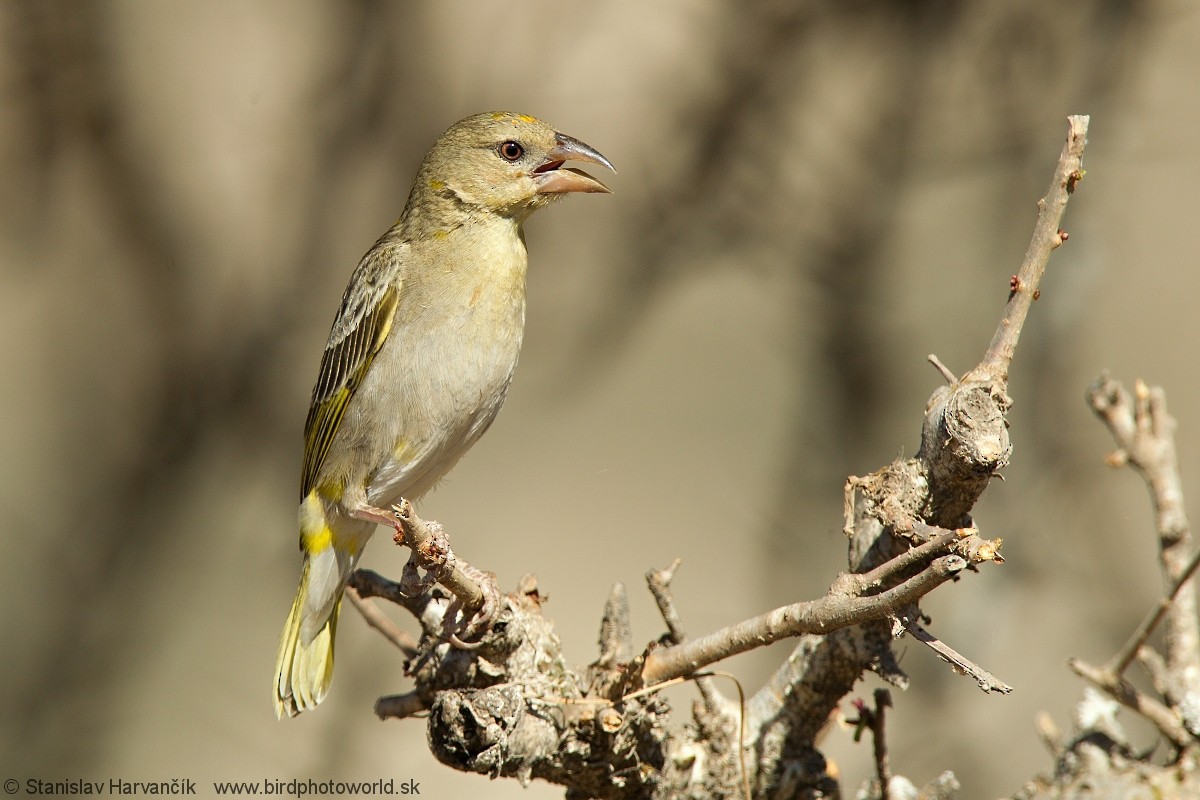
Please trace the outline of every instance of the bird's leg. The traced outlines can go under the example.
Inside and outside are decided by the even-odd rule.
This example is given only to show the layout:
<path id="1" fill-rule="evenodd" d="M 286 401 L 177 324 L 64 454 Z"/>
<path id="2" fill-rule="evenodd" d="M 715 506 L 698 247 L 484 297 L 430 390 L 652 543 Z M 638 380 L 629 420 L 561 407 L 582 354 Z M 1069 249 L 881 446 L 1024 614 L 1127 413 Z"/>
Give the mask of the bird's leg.
<path id="1" fill-rule="evenodd" d="M 399 504 L 386 511 L 361 501 L 349 512 L 352 517 L 364 521 L 386 526 L 394 531 L 393 537 L 396 542 L 408 545 L 411 551 L 409 559 L 404 568 L 400 584 L 402 593 L 409 597 L 415 597 L 425 592 L 435 583 L 453 556 L 444 533 L 439 538 L 436 534 L 441 531 L 429 531 L 435 535 L 422 548 L 412 541 L 405 524 L 406 514 Z M 425 575 L 421 576 L 418 568 L 425 570 Z"/>
<path id="2" fill-rule="evenodd" d="M 390 527 L 397 533 L 402 535 L 404 531 L 403 525 L 395 510 L 382 509 L 362 503 L 349 510 L 349 515 L 356 519 Z"/>

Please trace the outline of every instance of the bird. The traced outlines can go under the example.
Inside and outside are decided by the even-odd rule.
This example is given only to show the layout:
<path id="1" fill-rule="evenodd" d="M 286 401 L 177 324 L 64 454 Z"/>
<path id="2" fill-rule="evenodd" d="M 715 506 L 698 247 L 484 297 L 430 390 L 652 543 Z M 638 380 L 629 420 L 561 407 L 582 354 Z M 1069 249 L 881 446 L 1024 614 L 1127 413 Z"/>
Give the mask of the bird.
<path id="1" fill-rule="evenodd" d="M 414 501 L 433 488 L 490 426 L 504 401 L 518 360 L 525 320 L 527 255 L 523 226 L 532 213 L 569 193 L 608 193 L 606 185 L 582 170 L 563 166 L 568 161 L 590 162 L 616 172 L 611 162 L 594 148 L 529 115 L 488 111 L 450 125 L 423 157 L 401 216 L 364 255 L 351 275 L 327 339 L 305 424 L 299 524 L 302 569 L 298 589 L 278 646 L 274 692 L 276 718 L 293 717 L 320 704 L 332 680 L 336 627 L 344 588 L 376 526 L 398 524 L 390 507 L 402 498 Z"/>

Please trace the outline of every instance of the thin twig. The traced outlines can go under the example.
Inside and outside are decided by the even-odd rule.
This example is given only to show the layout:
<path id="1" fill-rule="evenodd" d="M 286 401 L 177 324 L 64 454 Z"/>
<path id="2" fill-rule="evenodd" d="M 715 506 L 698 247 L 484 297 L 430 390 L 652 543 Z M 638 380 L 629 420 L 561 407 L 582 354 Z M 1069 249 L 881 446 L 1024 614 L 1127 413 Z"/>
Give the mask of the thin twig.
<path id="1" fill-rule="evenodd" d="M 1011 281 L 1009 301 L 983 360 L 964 380 L 995 380 L 1006 382 L 1011 361 L 1030 307 L 1039 295 L 1041 281 L 1052 252 L 1068 238 L 1059 226 L 1067 203 L 1083 174 L 1082 163 L 1090 116 L 1069 116 L 1067 137 L 1048 191 L 1038 204 L 1038 214 L 1031 240 L 1020 268 Z"/>
<path id="2" fill-rule="evenodd" d="M 890 788 L 891 778 L 886 740 L 886 708 L 893 706 L 890 691 L 885 688 L 874 689 L 874 708 L 869 708 L 863 700 L 856 699 L 852 702 L 858 712 L 858 718 L 846 721 L 855 726 L 854 741 L 859 742 L 864 731 L 870 731 L 872 736 L 874 760 L 880 800 L 890 800 L 891 794 Z"/>
<path id="3" fill-rule="evenodd" d="M 675 677 L 690 675 L 703 667 L 723 659 L 785 638 L 806 634 L 823 634 L 848 626 L 888 617 L 901 608 L 916 601 L 966 568 L 969 562 L 957 555 L 947 555 L 934 560 L 920 572 L 890 589 L 875 595 L 847 596 L 836 587 L 820 599 L 785 606 L 699 638 L 670 647 L 653 651 L 647 656 L 642 673 L 643 680 L 649 685 Z"/>
<path id="4" fill-rule="evenodd" d="M 376 630 L 395 646 L 408 658 L 416 657 L 418 650 L 418 644 L 408 632 L 400 628 L 380 609 L 370 600 L 361 596 L 353 585 L 347 585 L 346 595 L 368 625 Z"/>
<path id="5" fill-rule="evenodd" d="M 1163 573 L 1169 587 L 1159 605 L 1117 657 L 1120 665 L 1116 672 L 1123 672 L 1154 627 L 1166 616 L 1166 660 L 1171 673 L 1177 677 L 1185 691 L 1200 692 L 1200 632 L 1197 628 L 1197 600 L 1195 587 L 1187 580 L 1197 567 L 1186 510 L 1174 438 L 1175 422 L 1167 411 L 1165 394 L 1161 387 L 1150 387 L 1138 380 L 1132 398 L 1120 382 L 1103 373 L 1087 390 L 1087 399 L 1093 410 L 1107 426 L 1119 449 L 1109 463 L 1134 466 L 1146 483 L 1153 502 Z"/>
<path id="6" fill-rule="evenodd" d="M 975 679 L 980 689 L 986 692 L 994 692 L 1005 694 L 1013 692 L 1012 687 L 1000 680 L 988 671 L 971 661 L 943 642 L 912 619 L 904 619 L 903 623 L 905 628 L 915 639 L 928 647 L 961 674 L 965 674 Z"/>
<path id="7" fill-rule="evenodd" d="M 981 539 L 971 528 L 952 530 L 917 522 L 912 525 L 912 533 L 920 537 L 923 541 L 871 570 L 863 573 L 844 573 L 835 578 L 834 588 L 856 595 L 885 584 L 897 577 L 903 576 L 911 570 L 924 565 L 933 558 L 946 553 L 958 554 L 972 564 L 988 562 L 1003 563 L 1004 559 L 998 554 L 1002 541 Z"/>
<path id="8" fill-rule="evenodd" d="M 687 635 L 682 626 L 682 622 L 674 605 L 670 585 L 676 571 L 682 563 L 682 558 L 675 558 L 668 567 L 661 569 L 652 569 L 647 572 L 645 577 L 650 591 L 653 596 L 670 635 L 671 641 L 677 644 L 685 640 Z"/>
<path id="9" fill-rule="evenodd" d="M 875 568 L 863 573 L 843 573 L 835 579 L 834 586 L 849 594 L 859 594 L 882 585 L 914 568 L 925 565 L 930 559 L 946 552 L 957 537 L 957 533 L 948 529 L 930 528 L 940 532 L 923 543 L 910 548 Z"/>
<path id="10" fill-rule="evenodd" d="M 1174 697 L 1177 688 L 1171 685 L 1172 679 L 1164 657 L 1150 645 L 1143 645 L 1137 652 L 1137 660 L 1149 678 L 1154 689 L 1169 702 L 1175 702 L 1178 698 Z"/>
<path id="11" fill-rule="evenodd" d="M 936 354 L 928 354 L 927 359 L 939 372 L 945 379 L 948 384 L 952 386 L 958 382 L 958 378 L 939 358 Z"/>
<path id="12" fill-rule="evenodd" d="M 1137 656 L 1141 648 L 1148 640 L 1173 604 L 1178 593 L 1191 578 L 1200 565 L 1200 549 L 1189 560 L 1182 574 L 1159 600 L 1155 607 L 1143 620 L 1139 627 L 1120 650 L 1109 661 L 1103 669 L 1115 675 L 1121 675 Z"/>
<path id="13" fill-rule="evenodd" d="M 874 693 L 875 706 L 871 721 L 871 726 L 873 738 L 873 750 L 877 776 L 880 786 L 880 800 L 890 800 L 890 772 L 885 730 L 886 716 L 886 709 L 893 705 L 891 695 L 887 688 L 875 688 Z"/>
<path id="14" fill-rule="evenodd" d="M 665 569 L 650 569 L 645 576 L 650 591 L 666 624 L 672 642 L 678 646 L 688 638 L 683 628 L 681 619 L 675 606 L 670 586 L 676 571 L 682 563 L 682 559 L 677 558 Z M 713 714 L 722 713 L 725 705 L 724 698 L 718 691 L 710 678 L 697 676 L 695 682 L 706 711 Z M 744 702 L 743 710 L 740 716 L 744 716 Z M 738 723 L 744 727 L 744 722 Z"/>
<path id="15" fill-rule="evenodd" d="M 651 652 L 644 661 L 643 678 L 647 684 L 694 673 L 697 669 L 725 658 L 781 639 L 808 633 L 822 634 L 851 625 L 887 617 L 923 596 L 971 564 L 1003 560 L 998 558 L 999 542 L 990 542 L 964 530 L 954 531 L 922 525 L 926 533 L 939 532 L 928 541 L 912 548 L 874 569 L 862 574 L 846 573 L 840 574 L 824 597 L 783 607 L 696 639 Z M 871 596 L 863 593 L 901 577 L 906 579 L 886 591 Z M 922 570 L 910 576 L 905 573 L 923 564 Z"/>
<path id="16" fill-rule="evenodd" d="M 415 692 L 381 697 L 376 701 L 374 710 L 379 719 L 404 719 L 428 711 L 429 707 L 421 697 Z"/>
<path id="17" fill-rule="evenodd" d="M 1114 675 L 1106 670 L 1088 664 L 1078 659 L 1070 659 L 1067 664 L 1077 674 L 1111 696 L 1116 700 L 1145 718 L 1176 746 L 1184 748 L 1197 742 L 1184 727 L 1176 712 L 1162 703 L 1137 690 L 1123 676 Z"/>
<path id="18" fill-rule="evenodd" d="M 405 593 L 401 585 L 369 569 L 361 568 L 353 572 L 348 582 L 348 587 L 352 588 L 361 599 L 378 597 L 406 608 L 411 613 L 419 619 L 428 600 L 427 596 L 415 596 Z"/>
<path id="19" fill-rule="evenodd" d="M 1174 441 L 1174 421 L 1167 412 L 1164 390 L 1137 380 L 1133 396 L 1105 373 L 1088 388 L 1087 399 L 1094 412 L 1104 421 L 1119 448 L 1117 457 L 1109 459 L 1113 465 L 1132 465 L 1142 476 L 1150 490 L 1154 506 L 1163 570 L 1168 586 L 1157 603 L 1118 652 L 1100 669 L 1074 658 L 1069 662 L 1072 669 L 1122 704 L 1136 711 L 1157 727 L 1172 742 L 1182 748 L 1197 743 L 1176 710 L 1136 690 L 1123 675 L 1135 658 L 1142 660 L 1157 690 L 1172 703 L 1196 691 L 1200 661 L 1200 636 L 1196 628 L 1197 604 L 1191 579 L 1200 565 L 1200 552 L 1191 552 L 1190 527 L 1184 509 L 1182 488 Z M 1162 620 L 1167 619 L 1166 658 L 1160 658 L 1146 643 Z"/>
<path id="20" fill-rule="evenodd" d="M 1052 758 L 1056 761 L 1061 757 L 1064 747 L 1062 734 L 1050 715 L 1044 711 L 1040 711 L 1035 717 L 1035 728 L 1039 738 L 1047 749 Z"/>

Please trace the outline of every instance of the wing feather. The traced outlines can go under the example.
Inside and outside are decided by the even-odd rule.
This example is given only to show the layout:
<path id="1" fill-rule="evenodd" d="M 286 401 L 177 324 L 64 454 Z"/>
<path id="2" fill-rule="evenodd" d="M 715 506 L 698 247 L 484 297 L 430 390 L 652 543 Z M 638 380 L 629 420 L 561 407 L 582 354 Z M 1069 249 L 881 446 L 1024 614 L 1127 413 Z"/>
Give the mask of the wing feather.
<path id="1" fill-rule="evenodd" d="M 391 330 L 401 287 L 395 282 L 382 285 L 382 290 L 365 297 L 348 291 L 323 356 L 305 427 L 305 443 L 301 498 L 306 497 L 316 484 L 317 476 L 350 402 Z"/>

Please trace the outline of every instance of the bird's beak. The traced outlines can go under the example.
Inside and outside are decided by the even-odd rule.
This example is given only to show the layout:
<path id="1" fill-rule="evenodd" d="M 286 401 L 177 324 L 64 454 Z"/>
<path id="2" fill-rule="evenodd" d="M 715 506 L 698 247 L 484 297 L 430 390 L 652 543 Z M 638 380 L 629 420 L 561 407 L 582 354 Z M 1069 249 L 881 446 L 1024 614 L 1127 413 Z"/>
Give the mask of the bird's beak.
<path id="1" fill-rule="evenodd" d="M 590 146 L 572 137 L 559 133 L 556 136 L 556 145 L 548 152 L 546 160 L 534 170 L 533 178 L 539 194 L 555 194 L 578 192 L 609 193 L 610 191 L 603 183 L 581 170 L 562 167 L 564 162 L 570 160 L 585 161 L 601 165 L 615 172 L 615 168 L 607 158 Z"/>

